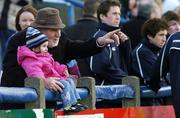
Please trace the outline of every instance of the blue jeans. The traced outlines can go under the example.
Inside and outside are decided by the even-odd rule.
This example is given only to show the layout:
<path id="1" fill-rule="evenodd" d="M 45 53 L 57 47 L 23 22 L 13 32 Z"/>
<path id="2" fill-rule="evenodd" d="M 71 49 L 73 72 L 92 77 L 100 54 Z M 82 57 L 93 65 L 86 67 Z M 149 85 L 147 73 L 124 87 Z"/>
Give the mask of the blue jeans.
<path id="1" fill-rule="evenodd" d="M 65 107 L 73 105 L 77 103 L 77 102 L 80 98 L 80 97 L 77 91 L 76 92 L 76 87 L 73 80 L 69 78 L 70 79 L 64 80 L 60 80 L 60 81 L 64 86 L 63 93 L 61 93 L 61 97 L 63 102 L 62 101 L 63 104 L 64 109 Z"/>

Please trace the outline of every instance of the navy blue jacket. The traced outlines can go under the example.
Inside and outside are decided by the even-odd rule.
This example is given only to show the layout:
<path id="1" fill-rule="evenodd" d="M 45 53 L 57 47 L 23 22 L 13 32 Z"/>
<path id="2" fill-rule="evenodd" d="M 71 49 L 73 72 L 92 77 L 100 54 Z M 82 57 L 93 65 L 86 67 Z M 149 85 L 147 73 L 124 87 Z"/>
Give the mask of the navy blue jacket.
<path id="1" fill-rule="evenodd" d="M 166 76 L 167 73 L 170 72 L 170 78 L 172 91 L 172 95 L 173 105 L 175 109 L 176 117 L 179 118 L 180 116 L 180 32 L 177 32 L 169 37 L 166 44 L 163 49 L 160 53 L 160 56 L 159 56 L 157 61 L 154 66 L 153 73 L 153 77 L 151 80 L 151 84 L 150 84 L 152 89 L 157 91 L 159 89 L 160 85 L 160 79 L 165 76 Z"/>
<path id="2" fill-rule="evenodd" d="M 140 79 L 140 83 L 143 84 L 148 84 L 148 82 L 150 79 L 151 78 L 150 75 L 152 75 L 152 74 L 150 70 L 152 70 L 152 67 L 156 60 L 157 60 L 157 56 L 159 52 L 160 48 L 158 48 L 158 47 L 154 45 L 149 43 L 147 39 L 144 39 L 141 44 L 140 42 L 132 52 L 132 71 L 133 75 L 138 76 Z"/>
<path id="3" fill-rule="evenodd" d="M 121 78 L 127 76 L 128 76 L 128 64 L 130 59 L 130 55 L 131 49 L 130 40 L 127 40 L 118 47 L 113 44 L 109 44 L 105 47 L 101 53 L 91 56 L 89 60 L 90 69 L 95 73 L 96 77 L 96 84 L 101 84 L 102 82 L 105 84 L 121 84 Z M 115 27 L 112 27 L 102 23 L 99 24 L 99 30 L 95 33 L 94 37 L 96 38 L 105 35 L 106 33 L 116 29 Z"/>

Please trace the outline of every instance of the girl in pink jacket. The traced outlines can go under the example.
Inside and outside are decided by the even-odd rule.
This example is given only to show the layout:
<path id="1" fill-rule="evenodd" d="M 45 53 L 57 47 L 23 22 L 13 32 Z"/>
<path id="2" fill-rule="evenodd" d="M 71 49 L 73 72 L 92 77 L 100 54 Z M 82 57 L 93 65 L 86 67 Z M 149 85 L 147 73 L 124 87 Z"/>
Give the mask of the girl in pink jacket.
<path id="1" fill-rule="evenodd" d="M 52 77 L 54 77 L 58 78 L 60 82 L 64 85 L 63 91 L 61 95 L 63 102 L 64 111 L 67 115 L 68 114 L 72 112 L 78 112 L 86 109 L 84 105 L 78 104 L 77 105 L 77 101 L 81 98 L 80 97 L 76 90 L 76 87 L 72 79 L 72 78 L 76 76 L 73 76 L 68 73 L 68 69 L 66 65 L 62 64 L 60 64 L 53 59 L 51 54 L 49 53 L 48 52 L 48 37 L 40 32 L 39 30 L 32 27 L 28 27 L 27 29 L 26 36 L 26 45 L 24 46 L 19 46 L 18 48 L 17 59 L 19 64 L 25 71 L 28 77 L 37 77 L 45 79 Z"/>

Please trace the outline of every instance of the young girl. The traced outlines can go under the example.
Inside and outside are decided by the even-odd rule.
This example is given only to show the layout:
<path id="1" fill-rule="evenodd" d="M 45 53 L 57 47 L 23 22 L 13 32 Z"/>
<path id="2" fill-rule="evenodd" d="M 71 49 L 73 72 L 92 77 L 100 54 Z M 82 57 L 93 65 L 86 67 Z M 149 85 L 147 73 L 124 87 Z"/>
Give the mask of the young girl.
<path id="1" fill-rule="evenodd" d="M 46 79 L 50 77 L 54 77 L 59 78 L 59 80 L 64 86 L 63 91 L 61 94 L 65 114 L 68 114 L 72 112 L 78 112 L 86 109 L 85 105 L 77 104 L 77 100 L 81 98 L 80 97 L 76 90 L 76 88 L 72 78 L 76 77 L 77 76 L 70 75 L 68 72 L 67 66 L 63 64 L 60 64 L 53 59 L 51 54 L 49 53 L 48 52 L 48 37 L 40 32 L 39 30 L 32 27 L 28 27 L 27 29 L 26 36 L 26 45 L 24 46 L 19 46 L 18 49 L 17 57 L 18 62 L 22 67 L 25 71 L 28 77 L 37 77 L 41 78 Z"/>

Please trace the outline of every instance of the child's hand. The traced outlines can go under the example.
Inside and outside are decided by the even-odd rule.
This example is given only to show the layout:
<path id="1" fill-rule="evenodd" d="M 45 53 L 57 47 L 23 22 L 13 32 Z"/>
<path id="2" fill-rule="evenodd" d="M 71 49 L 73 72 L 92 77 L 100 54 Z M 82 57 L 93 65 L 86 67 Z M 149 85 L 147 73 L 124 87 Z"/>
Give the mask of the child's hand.
<path id="1" fill-rule="evenodd" d="M 59 80 L 59 78 L 53 77 L 48 77 L 47 79 L 43 79 L 45 83 L 45 86 L 46 88 L 51 90 L 54 91 L 59 92 L 57 91 L 63 92 L 64 86 Z"/>
<path id="2" fill-rule="evenodd" d="M 69 77 L 72 78 L 78 79 L 79 77 L 76 75 L 71 75 L 70 73 Z"/>
<path id="3" fill-rule="evenodd" d="M 70 75 L 67 69 L 64 73 L 64 75 L 69 77 Z"/>

